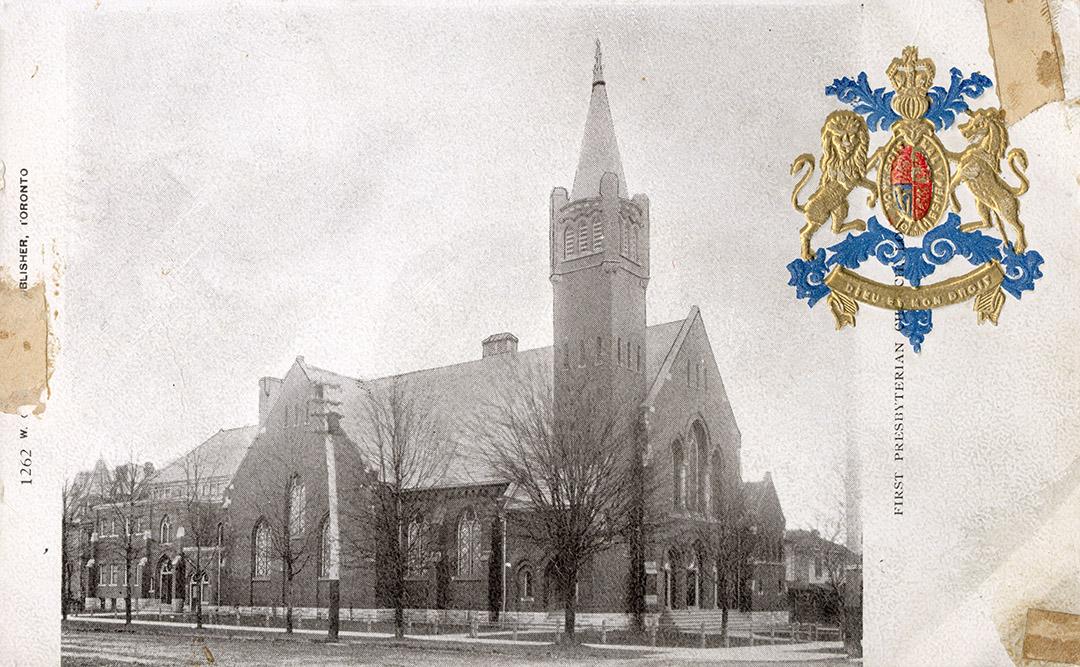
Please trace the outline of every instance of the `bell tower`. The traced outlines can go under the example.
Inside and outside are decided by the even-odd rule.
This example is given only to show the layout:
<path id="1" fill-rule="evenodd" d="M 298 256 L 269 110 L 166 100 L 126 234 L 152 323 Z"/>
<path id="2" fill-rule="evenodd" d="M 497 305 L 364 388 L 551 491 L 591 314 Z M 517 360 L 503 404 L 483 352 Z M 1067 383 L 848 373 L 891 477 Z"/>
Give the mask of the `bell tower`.
<path id="1" fill-rule="evenodd" d="M 556 407 L 585 388 L 597 392 L 613 405 L 635 405 L 644 399 L 646 390 L 646 291 L 649 279 L 649 200 L 643 193 L 629 197 L 608 102 L 599 41 L 597 41 L 590 100 L 578 165 L 571 192 L 559 186 L 552 191 L 550 202 L 550 278 L 553 285 L 554 365 L 553 372 Z"/>

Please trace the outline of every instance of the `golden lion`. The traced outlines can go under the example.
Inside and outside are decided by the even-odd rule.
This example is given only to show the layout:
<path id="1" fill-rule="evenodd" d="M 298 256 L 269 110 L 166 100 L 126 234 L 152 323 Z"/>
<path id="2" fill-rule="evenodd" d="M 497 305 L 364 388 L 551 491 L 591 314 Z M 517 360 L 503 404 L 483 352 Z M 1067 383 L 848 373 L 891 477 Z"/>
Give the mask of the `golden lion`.
<path id="1" fill-rule="evenodd" d="M 1019 219 L 1019 197 L 1027 191 L 1029 184 L 1024 173 L 1028 165 L 1026 153 L 1021 149 L 1015 148 L 1008 153 L 1009 166 L 1020 181 L 1019 187 L 1012 187 L 1002 180 L 1000 162 L 1008 145 L 1008 135 L 1004 123 L 1004 111 L 996 109 L 982 109 L 968 112 L 971 119 L 959 126 L 961 133 L 971 144 L 959 154 L 950 154 L 959 163 L 949 185 L 953 211 L 960 212 L 960 204 L 955 191 L 960 183 L 965 184 L 975 198 L 980 220 L 963 224 L 959 227 L 963 231 L 992 227 L 995 218 L 1004 241 L 1008 242 L 1003 220 L 1015 228 L 1017 235 L 1014 247 L 1015 253 L 1023 253 L 1027 246 L 1023 225 Z"/>
<path id="2" fill-rule="evenodd" d="M 790 168 L 793 176 L 809 164 L 808 169 L 798 182 L 792 194 L 792 206 L 805 215 L 806 223 L 800 232 L 803 259 L 813 259 L 810 243 L 814 233 L 831 217 L 832 231 L 837 234 L 852 230 L 861 231 L 867 227 L 865 221 L 858 219 L 845 222 L 849 210 L 847 198 L 855 186 L 861 186 L 871 191 L 867 201 L 872 208 L 877 200 L 876 185 L 866 178 L 869 162 L 868 155 L 869 140 L 867 127 L 862 117 L 853 111 L 841 110 L 829 114 L 821 131 L 822 146 L 821 175 L 817 190 L 801 206 L 797 198 L 802 189 L 812 177 L 814 169 L 814 157 L 808 153 L 798 156 Z"/>

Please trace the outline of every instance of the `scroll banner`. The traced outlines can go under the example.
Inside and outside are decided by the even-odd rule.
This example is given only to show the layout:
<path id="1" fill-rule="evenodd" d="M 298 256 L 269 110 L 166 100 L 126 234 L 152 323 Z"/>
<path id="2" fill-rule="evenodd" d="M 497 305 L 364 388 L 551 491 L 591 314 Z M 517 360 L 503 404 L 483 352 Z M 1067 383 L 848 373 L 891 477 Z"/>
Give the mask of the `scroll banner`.
<path id="1" fill-rule="evenodd" d="M 996 325 L 1004 300 L 1000 287 L 1004 277 L 1004 271 L 998 261 L 991 261 L 968 273 L 935 284 L 917 287 L 889 285 L 871 280 L 839 265 L 834 267 L 823 280 L 832 292 L 830 300 L 837 323 L 837 328 L 847 325 L 854 325 L 854 317 L 858 302 L 890 310 L 926 310 L 963 302 L 974 298 L 980 324 L 987 319 Z"/>

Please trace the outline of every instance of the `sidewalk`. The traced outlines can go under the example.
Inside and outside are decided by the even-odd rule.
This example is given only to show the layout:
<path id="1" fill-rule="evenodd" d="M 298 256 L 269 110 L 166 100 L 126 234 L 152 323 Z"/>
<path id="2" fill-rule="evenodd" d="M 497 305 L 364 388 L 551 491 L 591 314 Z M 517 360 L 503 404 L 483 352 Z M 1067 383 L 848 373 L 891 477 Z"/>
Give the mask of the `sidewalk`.
<path id="1" fill-rule="evenodd" d="M 841 659 L 845 658 L 841 642 L 809 642 L 811 643 L 715 648 L 658 647 L 620 644 L 583 644 L 593 649 L 637 652 L 645 656 L 680 662 L 726 662 L 730 661 L 793 662 L 803 663 Z M 488 637 L 470 638 L 466 632 L 440 635 L 406 635 L 410 641 L 463 644 L 521 646 L 549 646 L 551 641 L 497 639 Z M 222 624 L 204 624 L 204 629 L 239 633 L 284 635 L 284 629 Z M 343 630 L 338 634 L 341 639 L 375 639 L 394 640 L 394 633 L 388 633 Z M 68 621 L 92 624 L 122 625 L 125 619 L 97 616 L 69 615 Z M 194 623 L 133 619 L 132 625 L 195 629 Z M 315 628 L 294 629 L 294 634 L 306 636 L 325 636 L 327 630 Z"/>

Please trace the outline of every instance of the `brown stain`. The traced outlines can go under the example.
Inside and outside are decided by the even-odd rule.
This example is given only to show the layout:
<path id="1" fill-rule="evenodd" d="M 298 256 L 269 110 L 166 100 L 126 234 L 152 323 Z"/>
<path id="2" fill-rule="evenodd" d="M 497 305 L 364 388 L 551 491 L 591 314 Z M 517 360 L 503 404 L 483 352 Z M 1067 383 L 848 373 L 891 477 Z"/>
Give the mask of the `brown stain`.
<path id="1" fill-rule="evenodd" d="M 1080 615 L 1039 609 L 1028 609 L 1023 642 L 1023 658 L 1027 660 L 1038 660 L 1057 663 L 1080 664 Z"/>
<path id="2" fill-rule="evenodd" d="M 34 414 L 42 414 L 50 391 L 49 383 L 53 370 L 53 359 L 56 346 L 50 326 L 50 309 L 47 301 L 45 282 L 40 282 L 22 290 L 7 274 L 0 277 L 0 312 L 2 316 L 0 335 L 0 412 L 16 414 L 24 407 L 31 407 Z"/>
<path id="3" fill-rule="evenodd" d="M 1065 100 L 1062 70 L 1063 57 L 1059 37 L 1054 29 L 1047 0 L 985 0 L 984 4 L 989 41 L 989 51 L 994 63 L 995 81 L 1008 124 L 1012 124 L 1049 102 Z"/>
<path id="4" fill-rule="evenodd" d="M 1044 50 L 1039 57 L 1036 67 L 1036 76 L 1039 83 L 1047 88 L 1051 88 L 1061 80 L 1061 74 L 1059 62 L 1056 54 L 1048 50 Z"/>

